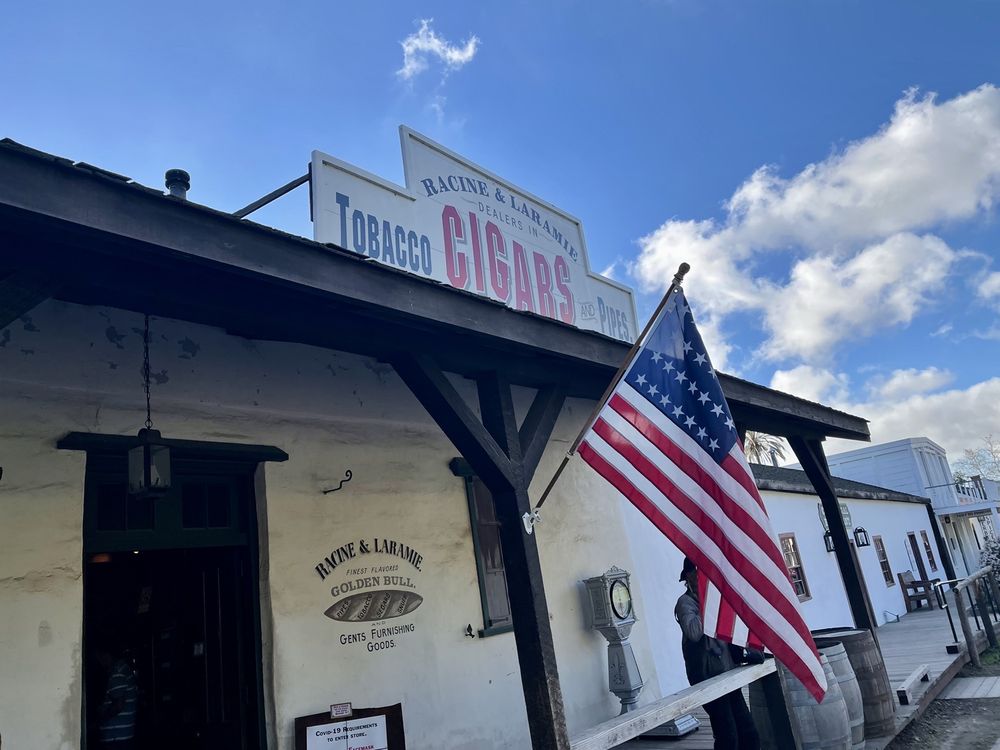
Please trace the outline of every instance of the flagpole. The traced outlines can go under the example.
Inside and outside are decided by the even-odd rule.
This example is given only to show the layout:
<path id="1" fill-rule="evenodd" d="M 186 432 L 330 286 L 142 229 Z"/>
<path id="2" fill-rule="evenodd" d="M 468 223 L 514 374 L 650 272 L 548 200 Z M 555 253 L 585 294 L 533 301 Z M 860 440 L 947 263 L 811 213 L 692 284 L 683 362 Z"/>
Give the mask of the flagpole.
<path id="1" fill-rule="evenodd" d="M 691 266 L 687 263 L 682 261 L 668 289 L 638 337 L 590 415 L 543 492 L 533 511 L 524 514 L 523 519 L 527 533 L 531 534 L 533 525 L 538 519 L 538 513 L 569 461 L 575 453 L 586 434 L 616 387 L 626 368 L 642 345 L 649 332 L 672 294 L 679 288 Z"/>

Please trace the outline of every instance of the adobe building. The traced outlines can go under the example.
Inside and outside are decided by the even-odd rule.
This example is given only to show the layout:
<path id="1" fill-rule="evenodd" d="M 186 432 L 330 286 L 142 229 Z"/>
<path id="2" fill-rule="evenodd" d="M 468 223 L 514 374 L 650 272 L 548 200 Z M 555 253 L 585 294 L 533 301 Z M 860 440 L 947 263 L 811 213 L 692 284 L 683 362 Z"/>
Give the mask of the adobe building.
<path id="1" fill-rule="evenodd" d="M 408 748 L 569 747 L 568 736 L 618 714 L 621 704 L 608 688 L 607 643 L 595 629 L 583 582 L 616 566 L 631 573 L 631 644 L 645 684 L 640 705 L 681 684 L 679 637 L 660 600 L 676 598 L 677 553 L 662 539 L 662 567 L 650 568 L 629 529 L 642 519 L 588 467 L 575 461 L 556 487 L 535 534 L 527 535 L 521 522 L 625 357 L 638 328 L 631 292 L 590 272 L 580 222 L 413 132 L 402 129 L 407 186 L 395 186 L 321 154 L 314 155 L 310 182 L 317 239 L 294 237 L 188 201 L 179 185 L 167 196 L 114 173 L 0 142 L 0 605 L 0 732 L 7 746 L 54 750 L 91 747 L 105 678 L 95 656 L 102 650 L 128 655 L 139 682 L 138 729 L 142 747 L 295 748 L 296 720 L 348 703 L 356 711 L 398 706 Z M 738 426 L 789 436 L 823 505 L 838 550 L 830 558 L 843 575 L 848 617 L 873 624 L 821 452 L 824 436 L 868 439 L 865 420 L 724 375 L 722 383 Z M 137 434 L 147 421 L 145 381 L 149 382 L 151 423 L 163 439 L 144 447 Z"/>

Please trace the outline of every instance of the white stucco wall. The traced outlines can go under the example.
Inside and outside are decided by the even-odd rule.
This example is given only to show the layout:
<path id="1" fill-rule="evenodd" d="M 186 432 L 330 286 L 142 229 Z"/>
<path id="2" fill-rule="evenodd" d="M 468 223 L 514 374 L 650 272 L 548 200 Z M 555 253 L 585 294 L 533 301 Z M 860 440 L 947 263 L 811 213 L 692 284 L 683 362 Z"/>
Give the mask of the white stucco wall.
<path id="1" fill-rule="evenodd" d="M 907 551 L 907 533 L 912 532 L 916 534 L 922 560 L 929 576 L 945 578 L 925 507 L 921 504 L 848 498 L 840 498 L 848 506 L 854 527 L 864 527 L 872 538 L 882 536 L 893 575 L 893 585 L 886 585 L 878 560 L 874 544 L 856 550 L 876 618 L 880 624 L 885 622 L 887 611 L 901 615 L 906 611 L 896 578 L 897 574 L 911 569 L 918 578 L 920 573 Z M 853 622 L 834 554 L 826 551 L 815 495 L 764 491 L 763 496 L 777 534 L 795 533 L 811 597 L 802 603 L 803 613 L 811 629 L 849 625 Z M 937 570 L 932 569 L 923 550 L 920 530 L 926 532 L 933 548 Z"/>
<path id="2" fill-rule="evenodd" d="M 811 596 L 800 604 L 809 629 L 853 626 L 853 620 L 835 555 L 826 551 L 815 495 L 768 491 L 761 492 L 776 534 L 794 533 Z M 677 579 L 682 557 L 671 544 L 663 544 L 661 535 L 636 511 L 625 514 L 638 576 L 644 582 L 645 606 L 649 623 L 663 639 L 654 653 L 661 689 L 666 694 L 687 686 L 686 676 L 670 665 L 682 663 L 679 637 L 672 609 L 683 588 Z M 883 537 L 895 581 L 895 574 L 914 568 L 906 551 L 906 533 L 914 531 L 920 543 L 920 531 L 925 530 L 934 545 L 925 505 L 908 503 L 841 498 L 849 507 L 855 526 L 864 526 L 871 534 Z M 886 586 L 873 545 L 857 551 L 878 623 L 885 623 L 885 610 L 901 614 L 906 611 L 897 585 Z M 934 547 L 938 571 L 932 572 L 921 551 L 929 576 L 945 578 L 939 555 Z"/>
<path id="3" fill-rule="evenodd" d="M 267 465 L 265 472 L 273 656 L 274 733 L 282 750 L 292 748 L 293 717 L 325 710 L 333 702 L 349 700 L 358 706 L 403 702 L 408 745 L 414 748 L 493 748 L 526 746 L 527 728 L 513 634 L 468 639 L 464 627 L 483 627 L 464 485 L 446 466 L 457 452 L 390 368 L 369 359 L 302 346 L 246 341 L 207 327 L 154 318 L 152 352 L 154 422 L 166 437 L 271 444 L 288 451 L 289 461 Z M 55 441 L 69 430 L 133 435 L 144 419 L 141 383 L 141 316 L 124 311 L 48 302 L 0 333 L 0 454 L 5 473 L 0 486 L 0 730 L 6 746 L 50 750 L 79 747 L 81 722 L 82 520 L 84 455 L 54 449 Z M 587 626 L 581 580 L 615 565 L 637 572 L 625 526 L 631 509 L 587 467 L 571 466 L 548 502 L 538 538 L 569 726 L 573 732 L 618 714 L 618 701 L 607 689 L 606 642 Z M 340 634 L 365 630 L 323 616 L 341 572 L 322 581 L 313 568 L 334 547 L 373 536 L 403 541 L 423 555 L 422 572 L 409 571 L 425 601 L 413 614 L 386 623 L 413 622 L 414 631 L 397 637 L 395 648 L 371 653 L 364 643 L 341 645 Z M 683 671 L 679 660 L 653 660 L 663 621 L 652 618 L 648 601 L 660 595 L 658 574 L 633 579 L 639 621 L 631 637 L 647 687 L 640 702 L 652 700 Z M 548 479 L 593 404 L 569 401 L 538 471 L 534 492 Z M 324 496 L 320 490 L 336 484 L 348 467 L 355 478 L 340 492 Z M 473 403 L 472 384 L 455 380 Z M 519 408 L 525 411 L 530 393 L 518 393 Z M 658 667 L 674 672 L 674 677 L 657 675 Z M 400 562 L 373 558 L 367 564 Z"/>

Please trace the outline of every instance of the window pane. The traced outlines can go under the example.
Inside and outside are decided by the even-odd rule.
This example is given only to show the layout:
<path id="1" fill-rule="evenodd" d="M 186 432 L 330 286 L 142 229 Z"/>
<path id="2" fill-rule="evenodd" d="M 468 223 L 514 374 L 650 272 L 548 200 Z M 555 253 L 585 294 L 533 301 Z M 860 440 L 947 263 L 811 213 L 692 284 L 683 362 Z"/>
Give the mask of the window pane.
<path id="1" fill-rule="evenodd" d="M 230 526 L 230 494 L 228 485 L 220 484 L 206 485 L 206 509 L 207 521 L 206 526 L 210 528 L 224 528 Z"/>
<path id="2" fill-rule="evenodd" d="M 131 530 L 151 530 L 154 526 L 154 500 L 148 496 L 129 496 L 127 502 L 127 528 Z"/>
<path id="3" fill-rule="evenodd" d="M 500 540 L 500 526 L 497 522 L 493 498 L 486 486 L 477 478 L 473 478 L 472 482 L 467 486 L 472 528 L 477 554 L 477 570 L 483 598 L 484 624 L 487 628 L 503 627 L 512 624 L 503 555 Z"/>
<path id="4" fill-rule="evenodd" d="M 797 595 L 802 598 L 810 596 L 795 537 L 791 534 L 779 536 L 784 560 L 794 589 Z"/>
<path id="5" fill-rule="evenodd" d="M 881 536 L 876 536 L 872 539 L 876 549 L 877 556 L 879 560 L 884 579 L 887 585 L 894 585 L 893 576 L 887 557 L 886 551 Z"/>
<path id="6" fill-rule="evenodd" d="M 480 522 L 496 522 L 494 502 L 491 494 L 482 481 L 477 478 L 473 480 L 473 490 L 476 508 L 476 513 Z"/>
<path id="7" fill-rule="evenodd" d="M 207 512 L 206 506 L 205 489 L 203 485 L 191 483 L 186 483 L 183 488 L 182 497 L 182 524 L 184 528 L 205 528 Z"/>
<path id="8" fill-rule="evenodd" d="M 97 519 L 97 528 L 101 531 L 119 531 L 125 529 L 125 519 L 127 491 L 126 483 L 116 483 L 114 484 L 106 484 L 98 486 Z"/>

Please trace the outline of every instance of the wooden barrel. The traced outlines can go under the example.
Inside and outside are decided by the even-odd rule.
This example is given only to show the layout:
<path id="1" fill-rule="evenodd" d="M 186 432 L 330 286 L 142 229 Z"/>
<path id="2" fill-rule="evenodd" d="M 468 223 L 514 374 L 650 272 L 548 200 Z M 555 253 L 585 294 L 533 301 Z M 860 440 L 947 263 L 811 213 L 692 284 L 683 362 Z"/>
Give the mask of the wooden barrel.
<path id="1" fill-rule="evenodd" d="M 855 674 L 861 692 L 864 716 L 864 732 L 867 739 L 892 735 L 895 727 L 895 701 L 884 663 L 870 631 L 847 628 L 830 628 L 813 631 L 817 647 L 823 649 L 838 642 L 843 645 Z"/>
<path id="2" fill-rule="evenodd" d="M 851 750 L 863 750 L 865 746 L 865 726 L 863 700 L 859 685 L 843 644 L 839 642 L 837 644 L 825 647 L 819 649 L 820 653 L 826 656 L 839 684 L 847 708 L 851 732 Z"/>
<path id="3" fill-rule="evenodd" d="M 778 665 L 791 721 L 795 732 L 800 740 L 802 750 L 850 750 L 852 737 L 848 712 L 837 678 L 826 656 L 821 654 L 821 660 L 828 683 L 828 689 L 822 703 L 818 704 L 797 679 L 782 664 Z M 751 712 L 760 737 L 762 750 L 787 750 L 777 745 L 767 714 L 763 691 L 759 681 L 750 685 L 750 696 Z"/>

